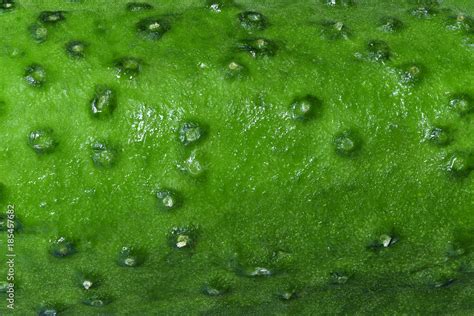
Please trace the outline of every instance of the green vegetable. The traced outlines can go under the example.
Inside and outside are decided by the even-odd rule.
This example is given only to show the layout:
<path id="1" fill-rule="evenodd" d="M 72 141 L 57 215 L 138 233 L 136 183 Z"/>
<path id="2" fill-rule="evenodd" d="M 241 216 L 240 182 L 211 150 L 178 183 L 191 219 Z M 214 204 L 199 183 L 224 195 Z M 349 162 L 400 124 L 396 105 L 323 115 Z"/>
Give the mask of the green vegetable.
<path id="1" fill-rule="evenodd" d="M 474 2 L 466 0 L 272 0 L 107 1 L 97 0 L 0 0 L 0 293 L 0 315 L 470 315 L 474 314 L 474 159 L 474 71 Z"/>

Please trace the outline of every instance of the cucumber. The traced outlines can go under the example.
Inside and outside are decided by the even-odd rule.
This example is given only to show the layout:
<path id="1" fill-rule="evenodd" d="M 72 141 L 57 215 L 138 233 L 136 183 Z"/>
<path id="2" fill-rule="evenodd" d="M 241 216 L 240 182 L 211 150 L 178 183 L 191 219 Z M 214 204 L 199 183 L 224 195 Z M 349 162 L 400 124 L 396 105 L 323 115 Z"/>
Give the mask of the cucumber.
<path id="1" fill-rule="evenodd" d="M 255 1 L 247 0 L 132 1 L 66 0 L 0 0 L 0 302 L 0 315 L 473 315 L 474 307 L 473 115 L 474 111 L 474 2 L 466 0 L 294 0 Z"/>

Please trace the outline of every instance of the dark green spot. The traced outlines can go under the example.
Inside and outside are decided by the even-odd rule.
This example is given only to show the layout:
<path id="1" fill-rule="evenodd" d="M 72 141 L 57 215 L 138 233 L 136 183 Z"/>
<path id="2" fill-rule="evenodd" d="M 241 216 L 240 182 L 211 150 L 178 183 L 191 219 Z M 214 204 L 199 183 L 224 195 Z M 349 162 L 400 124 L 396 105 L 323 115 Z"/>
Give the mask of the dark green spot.
<path id="1" fill-rule="evenodd" d="M 195 150 L 190 153 L 189 157 L 185 160 L 184 160 L 182 164 L 178 164 L 178 168 L 190 176 L 194 178 L 198 178 L 203 176 L 205 172 L 205 168 L 201 162 L 201 158 L 197 151 Z"/>
<path id="2" fill-rule="evenodd" d="M 455 278 L 451 278 L 447 277 L 449 278 L 444 278 L 439 280 L 433 284 L 433 287 L 436 288 L 445 288 L 449 287 L 455 283 L 456 279 Z"/>
<path id="3" fill-rule="evenodd" d="M 37 64 L 32 64 L 25 69 L 24 78 L 28 84 L 34 87 L 40 87 L 44 85 L 46 81 L 46 72 L 44 68 L 41 65 Z"/>
<path id="4" fill-rule="evenodd" d="M 355 1 L 353 0 L 322 0 L 323 3 L 329 6 L 336 7 L 340 6 L 341 7 L 349 7 L 355 5 Z"/>
<path id="5" fill-rule="evenodd" d="M 391 233 L 387 234 L 383 234 L 377 239 L 373 241 L 369 244 L 368 248 L 372 250 L 380 250 L 385 248 L 389 248 L 393 246 L 399 242 L 399 237 L 395 235 L 397 234 Z"/>
<path id="6" fill-rule="evenodd" d="M 131 268 L 137 267 L 143 264 L 144 260 L 144 255 L 142 251 L 132 248 L 134 247 L 124 246 L 120 251 L 118 257 L 117 262 L 119 266 Z"/>
<path id="7" fill-rule="evenodd" d="M 239 49 L 248 53 L 254 58 L 270 57 L 275 55 L 278 47 L 273 41 L 263 38 L 256 38 L 252 39 L 248 39 L 241 41 L 238 45 Z"/>
<path id="8" fill-rule="evenodd" d="M 218 13 L 222 11 L 224 9 L 235 7 L 235 4 L 233 0 L 207 0 L 206 3 L 206 7 L 213 11 Z"/>
<path id="9" fill-rule="evenodd" d="M 373 61 L 380 62 L 388 61 L 389 60 L 391 56 L 391 52 L 390 48 L 386 42 L 381 40 L 372 40 L 367 43 L 368 58 Z"/>
<path id="10" fill-rule="evenodd" d="M 85 57 L 86 43 L 82 41 L 76 40 L 72 40 L 67 43 L 65 47 L 66 51 L 66 52 L 70 57 L 75 58 L 83 58 Z"/>
<path id="11" fill-rule="evenodd" d="M 38 312 L 38 316 L 55 316 L 59 315 L 59 311 L 57 308 L 53 307 L 42 307 Z"/>
<path id="12" fill-rule="evenodd" d="M 96 307 L 98 308 L 103 307 L 107 305 L 111 302 L 111 299 L 108 297 L 100 295 L 93 295 L 86 298 L 82 301 L 83 304 L 92 307 Z"/>
<path id="13" fill-rule="evenodd" d="M 196 245 L 197 237 L 197 228 L 191 224 L 187 226 L 173 227 L 168 235 L 168 242 L 171 247 L 177 249 L 187 249 L 192 248 Z"/>
<path id="14" fill-rule="evenodd" d="M 10 286 L 9 287 L 9 282 L 5 281 L 1 280 L 3 281 L 0 281 L 0 293 L 6 293 L 8 289 Z"/>
<path id="15" fill-rule="evenodd" d="M 169 189 L 160 189 L 156 194 L 156 196 L 158 200 L 158 208 L 162 210 L 167 211 L 175 209 L 179 207 L 181 203 L 180 204 L 180 199 L 178 194 L 176 191 Z"/>
<path id="16" fill-rule="evenodd" d="M 340 21 L 325 20 L 321 22 L 321 35 L 324 39 L 331 40 L 347 39 L 351 36 L 351 32 L 347 25 Z"/>
<path id="17" fill-rule="evenodd" d="M 187 122 L 182 125 L 182 126 L 179 131 L 179 139 L 185 146 L 197 143 L 203 136 L 204 132 L 202 128 L 198 123 L 194 122 Z"/>
<path id="18" fill-rule="evenodd" d="M 105 117 L 111 115 L 115 109 L 117 104 L 116 100 L 116 96 L 114 90 L 106 86 L 102 86 L 98 85 L 100 86 L 96 86 L 95 92 L 95 96 L 91 102 L 91 112 L 94 117 Z"/>
<path id="19" fill-rule="evenodd" d="M 41 22 L 47 24 L 55 24 L 57 23 L 65 20 L 65 16 L 63 11 L 42 11 L 37 19 Z"/>
<path id="20" fill-rule="evenodd" d="M 262 30 L 266 28 L 267 26 L 267 21 L 264 15 L 258 12 L 252 11 L 244 11 L 238 15 L 239 20 L 242 27 L 247 30 Z"/>
<path id="21" fill-rule="evenodd" d="M 418 64 L 405 64 L 400 67 L 400 82 L 405 85 L 411 85 L 415 84 L 423 79 L 425 73 L 424 68 L 422 65 Z"/>
<path id="22" fill-rule="evenodd" d="M 452 95 L 449 101 L 449 106 L 455 111 L 461 115 L 465 115 L 474 111 L 474 102 L 473 98 L 469 95 L 468 94 L 460 93 L 461 94 L 456 94 Z"/>
<path id="23" fill-rule="evenodd" d="M 403 29 L 404 25 L 402 21 L 395 17 L 387 16 L 380 19 L 378 25 L 380 30 L 387 33 L 391 33 L 399 31 Z"/>
<path id="24" fill-rule="evenodd" d="M 320 105 L 320 101 L 316 97 L 311 95 L 308 95 L 303 97 L 297 98 L 294 100 L 290 106 L 290 114 L 292 119 L 301 121 L 305 121 L 310 119 L 314 117 L 316 112 Z"/>
<path id="25" fill-rule="evenodd" d="M 232 286 L 231 281 L 227 276 L 223 275 L 217 275 L 213 277 L 203 286 L 203 293 L 208 296 L 221 296 L 226 294 L 230 292 Z"/>
<path id="26" fill-rule="evenodd" d="M 273 275 L 273 271 L 266 267 L 249 267 L 251 268 L 246 268 L 241 271 L 242 275 L 247 277 L 256 278 L 265 277 L 269 277 Z"/>
<path id="27" fill-rule="evenodd" d="M 361 141 L 359 136 L 355 132 L 351 130 L 346 130 L 336 135 L 334 139 L 334 144 L 336 153 L 341 156 L 346 157 L 352 156 L 357 153 L 360 149 L 361 145 Z"/>
<path id="28" fill-rule="evenodd" d="M 149 11 L 153 9 L 153 6 L 150 4 L 143 2 L 128 2 L 126 6 L 126 10 L 132 12 L 136 12 Z"/>
<path id="29" fill-rule="evenodd" d="M 0 214 L 0 232 L 7 232 L 13 231 L 18 232 L 22 230 L 22 225 L 21 223 L 16 216 L 12 216 L 11 214 Z"/>
<path id="30" fill-rule="evenodd" d="M 436 145 L 443 146 L 444 146 L 450 143 L 450 137 L 447 128 L 443 127 L 435 126 L 437 127 L 433 127 L 427 131 L 426 138 L 427 140 Z"/>
<path id="31" fill-rule="evenodd" d="M 52 243 L 51 247 L 50 252 L 54 257 L 61 258 L 68 257 L 72 255 L 77 252 L 76 251 L 75 244 L 71 241 L 70 241 L 63 237 L 61 237 Z"/>
<path id="32" fill-rule="evenodd" d="M 163 36 L 170 28 L 169 22 L 168 22 L 163 19 L 154 17 L 150 17 L 141 20 L 136 24 L 137 32 L 143 37 L 150 40 L 157 40 L 163 37 Z"/>
<path id="33" fill-rule="evenodd" d="M 449 16 L 447 20 L 447 27 L 449 30 L 460 31 L 468 33 L 473 33 L 474 31 L 474 19 L 470 16 L 467 15 L 463 13 L 460 13 L 454 16 Z"/>
<path id="34" fill-rule="evenodd" d="M 45 42 L 48 36 L 48 30 L 43 24 L 39 23 L 35 23 L 31 25 L 30 25 L 28 29 L 30 35 L 36 42 L 40 43 Z"/>
<path id="35" fill-rule="evenodd" d="M 330 277 L 329 282 L 334 285 L 339 285 L 346 284 L 348 281 L 350 277 L 350 275 L 342 271 L 336 271 L 331 273 L 330 272 Z"/>
<path id="36" fill-rule="evenodd" d="M 86 291 L 93 290 L 97 288 L 100 284 L 100 278 L 97 274 L 93 273 L 89 273 L 81 272 L 77 274 L 77 285 L 82 289 Z"/>
<path id="37" fill-rule="evenodd" d="M 225 64 L 225 77 L 230 80 L 235 79 L 240 79 L 248 75 L 248 70 L 246 66 L 242 63 L 236 60 L 232 60 Z"/>
<path id="38" fill-rule="evenodd" d="M 57 145 L 57 143 L 53 135 L 53 131 L 50 129 L 42 129 L 36 130 L 30 132 L 28 136 L 28 143 L 31 148 L 38 154 L 45 154 L 53 152 Z"/>
<path id="39" fill-rule="evenodd" d="M 432 6 L 436 7 L 439 6 L 440 2 L 440 0 L 407 0 L 407 3 L 411 5 L 422 6 Z"/>
<path id="40" fill-rule="evenodd" d="M 463 177 L 468 176 L 472 169 L 472 156 L 468 153 L 459 151 L 454 153 L 448 158 L 448 162 L 446 166 L 446 170 L 452 175 L 456 177 Z"/>
<path id="41" fill-rule="evenodd" d="M 418 6 L 420 7 L 416 7 L 410 10 L 410 14 L 415 17 L 417 18 L 424 19 L 433 18 L 431 17 L 435 16 L 438 12 L 439 11 L 432 6 Z"/>
<path id="42" fill-rule="evenodd" d="M 474 229 L 470 228 L 470 229 L 461 228 L 463 229 L 458 229 L 454 232 L 453 236 L 453 240 L 449 243 L 447 251 L 447 255 L 449 259 L 453 259 L 454 260 L 458 259 L 462 257 L 471 255 L 474 250 Z"/>
<path id="43" fill-rule="evenodd" d="M 299 297 L 298 296 L 297 290 L 295 287 L 291 286 L 284 290 L 279 293 L 278 294 L 278 298 L 283 301 L 290 301 L 295 299 Z"/>
<path id="44" fill-rule="evenodd" d="M 15 9 L 15 1 L 13 0 L 0 0 L 0 12 L 7 12 L 11 11 Z"/>
<path id="45" fill-rule="evenodd" d="M 133 78 L 137 77 L 141 70 L 141 66 L 142 62 L 140 59 L 132 57 L 124 57 L 119 59 L 114 62 L 114 67 L 116 71 L 116 77 L 119 78 L 133 79 Z"/>
<path id="46" fill-rule="evenodd" d="M 113 167 L 117 160 L 117 153 L 115 149 L 104 143 L 99 142 L 95 142 L 92 146 L 92 156 L 91 156 L 94 166 L 98 168 L 103 168 L 107 169 Z"/>

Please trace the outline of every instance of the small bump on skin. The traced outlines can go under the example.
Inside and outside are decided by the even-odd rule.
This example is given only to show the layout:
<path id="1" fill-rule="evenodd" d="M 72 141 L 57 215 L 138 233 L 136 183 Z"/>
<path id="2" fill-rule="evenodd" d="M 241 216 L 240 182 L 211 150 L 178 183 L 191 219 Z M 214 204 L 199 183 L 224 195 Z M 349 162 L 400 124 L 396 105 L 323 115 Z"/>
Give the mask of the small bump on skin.
<path id="1" fill-rule="evenodd" d="M 100 284 L 99 278 L 96 274 L 90 273 L 84 273 L 82 272 L 78 274 L 77 279 L 77 284 L 82 290 L 87 291 L 91 290 L 92 289 L 96 289 Z"/>
<path id="2" fill-rule="evenodd" d="M 375 240 L 369 244 L 368 248 L 375 251 L 383 249 L 392 247 L 399 242 L 399 237 L 398 237 L 394 234 L 390 233 L 392 234 L 383 234 L 376 240 Z"/>
<path id="3" fill-rule="evenodd" d="M 386 42 L 381 40 L 372 40 L 367 43 L 368 58 L 373 61 L 380 62 L 384 62 L 389 60 L 391 56 L 391 52 L 390 48 Z"/>
<path id="4" fill-rule="evenodd" d="M 85 57 L 85 52 L 87 45 L 85 42 L 77 40 L 73 40 L 68 42 L 65 46 L 66 52 L 70 57 L 80 59 Z"/>
<path id="5" fill-rule="evenodd" d="M 453 242 L 448 245 L 447 253 L 446 254 L 447 258 L 452 259 L 458 259 L 467 254 L 468 253 L 462 245 L 463 244 L 461 244 L 457 242 Z"/>
<path id="6" fill-rule="evenodd" d="M 210 9 L 213 12 L 219 13 L 223 10 L 228 8 L 235 7 L 235 3 L 231 0 L 207 0 L 206 3 L 206 7 Z"/>
<path id="7" fill-rule="evenodd" d="M 456 14 L 458 15 L 448 17 L 446 25 L 447 29 L 455 31 L 459 31 L 464 32 L 469 34 L 474 32 L 474 18 L 463 13 Z"/>
<path id="8" fill-rule="evenodd" d="M 242 41 L 238 45 L 239 49 L 246 52 L 250 54 L 250 56 L 254 58 L 271 57 L 275 55 L 278 48 L 276 44 L 272 41 L 264 38 L 255 38 L 253 39 L 246 39 Z"/>
<path id="9" fill-rule="evenodd" d="M 472 169 L 472 160 L 471 155 L 465 152 L 456 152 L 452 154 L 448 157 L 448 162 L 446 166 L 446 170 L 455 177 L 465 177 L 469 175 Z"/>
<path id="10" fill-rule="evenodd" d="M 49 307 L 44 307 L 39 310 L 37 315 L 40 316 L 55 316 L 59 315 L 59 310 L 56 308 L 51 306 Z"/>
<path id="11" fill-rule="evenodd" d="M 425 137 L 431 143 L 435 145 L 441 146 L 445 146 L 449 144 L 451 140 L 450 137 L 449 133 L 447 128 L 438 126 L 436 126 L 427 130 Z"/>
<path id="12" fill-rule="evenodd" d="M 53 136 L 53 131 L 50 129 L 41 129 L 32 131 L 28 135 L 28 145 L 39 155 L 51 153 L 56 149 L 57 143 Z"/>
<path id="13" fill-rule="evenodd" d="M 95 97 L 91 101 L 90 106 L 91 104 L 91 112 L 94 117 L 103 117 L 110 116 L 115 109 L 117 104 L 116 97 L 114 90 L 106 86 L 96 86 L 95 91 Z"/>
<path id="14" fill-rule="evenodd" d="M 278 298 L 283 301 L 290 301 L 295 299 L 298 298 L 298 294 L 295 288 L 289 288 L 289 289 L 282 291 L 278 294 Z"/>
<path id="15" fill-rule="evenodd" d="M 334 141 L 335 150 L 338 155 L 342 157 L 350 157 L 354 155 L 359 151 L 361 146 L 361 142 L 359 137 L 353 130 L 347 130 L 340 133 L 335 136 Z"/>
<path id="16" fill-rule="evenodd" d="M 151 4 L 143 2 L 130 2 L 126 4 L 126 10 L 130 12 L 138 12 L 149 11 L 153 9 L 154 8 Z"/>
<path id="17" fill-rule="evenodd" d="M 216 276 L 212 278 L 208 281 L 208 282 L 204 284 L 202 291 L 205 295 L 213 297 L 220 296 L 227 294 L 231 291 L 231 283 L 230 281 L 227 277 L 223 276 Z"/>
<path id="18" fill-rule="evenodd" d="M 69 257 L 74 254 L 76 253 L 76 248 L 73 242 L 70 241 L 63 237 L 61 237 L 52 243 L 51 247 L 50 252 L 54 257 L 61 258 Z"/>
<path id="19" fill-rule="evenodd" d="M 34 87 L 40 87 L 44 85 L 46 81 L 46 72 L 44 68 L 40 65 L 38 64 L 31 64 L 25 69 L 24 76 L 25 81 L 31 86 Z"/>
<path id="20" fill-rule="evenodd" d="M 453 239 L 449 241 L 446 254 L 448 259 L 453 260 L 457 260 L 470 255 L 474 252 L 474 246 L 473 242 L 474 238 L 474 230 L 471 226 L 471 228 L 465 228 L 459 229 L 459 228 L 455 230 L 453 235 Z M 474 273 L 474 264 L 469 266 L 463 267 L 464 271 L 467 269 Z"/>
<path id="21" fill-rule="evenodd" d="M 0 294 L 2 293 L 6 293 L 9 287 L 9 282 L 5 281 L 0 281 Z"/>
<path id="22" fill-rule="evenodd" d="M 42 11 L 38 17 L 38 21 L 39 21 L 46 24 L 55 24 L 59 22 L 64 21 L 65 19 L 64 11 Z"/>
<path id="23" fill-rule="evenodd" d="M 115 149 L 104 143 L 99 142 L 95 142 L 92 146 L 92 154 L 91 158 L 93 163 L 96 168 L 110 169 L 116 164 L 117 158 L 117 153 Z"/>
<path id="24" fill-rule="evenodd" d="M 269 277 L 273 275 L 275 273 L 269 269 L 265 267 L 254 267 L 256 268 L 247 269 L 243 271 L 243 275 L 249 277 L 254 278 L 265 277 Z"/>
<path id="25" fill-rule="evenodd" d="M 158 40 L 162 38 L 164 34 L 170 30 L 170 26 L 168 22 L 162 19 L 153 17 L 149 17 L 141 20 L 136 24 L 136 28 L 139 34 L 144 38 L 150 40 Z"/>
<path id="26" fill-rule="evenodd" d="M 180 197 L 179 199 L 178 193 L 173 190 L 169 189 L 160 189 L 156 194 L 156 195 L 158 202 L 158 207 L 160 210 L 169 211 L 179 208 L 181 204 L 180 203 Z"/>
<path id="27" fill-rule="evenodd" d="M 238 15 L 238 18 L 242 27 L 243 28 L 250 31 L 255 30 L 264 30 L 267 26 L 267 21 L 266 17 L 262 14 L 258 12 L 252 11 L 244 11 Z"/>
<path id="28" fill-rule="evenodd" d="M 196 245 L 197 233 L 197 228 L 192 225 L 188 225 L 190 226 L 173 227 L 168 235 L 168 241 L 171 247 L 180 250 L 192 248 Z"/>
<path id="29" fill-rule="evenodd" d="M 315 116 L 316 111 L 319 107 L 321 102 L 314 96 L 310 95 L 306 95 L 306 96 L 294 99 L 290 106 L 290 115 L 293 120 L 301 121 L 305 121 L 309 120 Z"/>
<path id="30" fill-rule="evenodd" d="M 448 103 L 450 108 L 455 111 L 460 115 L 463 116 L 470 113 L 474 112 L 474 100 L 470 95 L 463 93 L 459 93 L 451 96 Z"/>
<path id="31" fill-rule="evenodd" d="M 397 32 L 403 29 L 404 25 L 402 21 L 395 17 L 388 16 L 380 19 L 378 25 L 379 30 L 386 33 L 392 33 Z"/>
<path id="32" fill-rule="evenodd" d="M 204 134 L 204 132 L 202 128 L 198 123 L 194 122 L 185 122 L 181 127 L 179 131 L 179 139 L 182 144 L 186 146 L 197 143 L 197 142 L 201 140 Z"/>
<path id="33" fill-rule="evenodd" d="M 413 16 L 417 18 L 424 19 L 428 19 L 434 17 L 438 12 L 434 7 L 430 6 L 419 6 L 421 7 L 416 7 L 412 9 L 411 9 L 409 13 Z"/>
<path id="34" fill-rule="evenodd" d="M 350 7 L 356 4 L 354 0 L 322 0 L 323 3 L 329 6 L 334 7 Z"/>
<path id="35" fill-rule="evenodd" d="M 142 265 L 144 260 L 143 256 L 140 251 L 137 250 L 131 247 L 125 246 L 120 250 L 120 251 L 117 262 L 119 266 L 130 268 L 138 267 L 138 266 Z"/>
<path id="36" fill-rule="evenodd" d="M 177 165 L 178 169 L 179 169 L 184 172 L 190 176 L 194 178 L 199 178 L 203 176 L 205 172 L 205 169 L 198 156 L 198 152 L 197 151 L 193 151 L 186 160 L 181 163 Z"/>
<path id="37" fill-rule="evenodd" d="M 400 82 L 405 85 L 413 85 L 419 82 L 423 79 L 425 71 L 423 66 L 422 66 L 418 64 L 405 64 L 407 65 L 402 65 L 400 68 Z"/>
<path id="38" fill-rule="evenodd" d="M 435 288 L 445 288 L 449 287 L 455 283 L 456 281 L 456 279 L 454 278 L 448 278 L 440 280 L 439 281 L 434 283 L 433 286 Z"/>
<path id="39" fill-rule="evenodd" d="M 111 302 L 110 298 L 102 296 L 96 295 L 94 295 L 87 298 L 82 301 L 83 304 L 91 307 L 95 307 L 98 308 L 103 307 L 107 305 Z"/>
<path id="40" fill-rule="evenodd" d="M 43 24 L 39 23 L 34 23 L 28 27 L 28 31 L 31 37 L 34 41 L 38 43 L 42 43 L 46 41 L 48 37 L 48 30 Z"/>
<path id="41" fill-rule="evenodd" d="M 332 284 L 337 285 L 342 285 L 347 283 L 351 276 L 346 273 L 341 271 L 335 271 L 330 274 L 330 278 L 329 282 Z"/>
<path id="42" fill-rule="evenodd" d="M 142 66 L 142 62 L 140 59 L 133 57 L 122 57 L 124 58 L 117 59 L 113 64 L 116 71 L 116 77 L 119 78 L 123 78 L 131 80 L 138 76 L 141 71 Z"/>
<path id="43" fill-rule="evenodd" d="M 15 9 L 16 5 L 14 0 L 0 0 L 0 13 L 12 11 Z"/>
<path id="44" fill-rule="evenodd" d="M 4 232 L 9 231 L 10 228 L 11 230 L 11 227 L 9 227 L 8 218 L 6 215 L 0 214 L 0 232 Z M 15 232 L 19 232 L 21 231 L 23 227 L 21 223 L 17 217 L 16 216 L 13 222 L 13 229 Z M 0 200 L 1 202 L 1 198 L 0 196 Z"/>
<path id="45" fill-rule="evenodd" d="M 321 37 L 328 40 L 338 40 L 342 39 L 347 40 L 351 35 L 351 31 L 347 26 L 347 25 L 340 21 L 325 20 L 321 22 Z"/>
<path id="46" fill-rule="evenodd" d="M 232 80 L 235 79 L 241 79 L 247 76 L 248 74 L 248 68 L 242 63 L 236 60 L 230 60 L 225 66 L 225 75 L 226 79 Z"/>

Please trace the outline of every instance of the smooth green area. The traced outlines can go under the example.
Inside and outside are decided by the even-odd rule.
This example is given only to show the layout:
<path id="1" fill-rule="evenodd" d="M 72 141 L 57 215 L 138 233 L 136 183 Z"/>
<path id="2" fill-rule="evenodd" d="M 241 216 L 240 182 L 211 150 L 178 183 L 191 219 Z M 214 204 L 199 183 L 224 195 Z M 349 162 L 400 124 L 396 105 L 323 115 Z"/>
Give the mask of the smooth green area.
<path id="1" fill-rule="evenodd" d="M 474 35 L 446 29 L 446 17 L 461 12 L 474 15 L 474 3 L 469 0 L 444 0 L 436 16 L 421 20 L 407 13 L 418 1 L 358 0 L 352 7 L 330 7 L 319 1 L 259 1 L 241 0 L 217 13 L 207 8 L 204 1 L 147 1 L 155 6 L 152 11 L 126 12 L 124 0 L 104 1 L 17 0 L 17 9 L 0 15 L 0 125 L 0 180 L 7 194 L 0 202 L 3 212 L 12 203 L 24 228 L 16 234 L 16 315 L 31 315 L 45 303 L 63 305 L 62 315 L 220 315 L 421 314 L 473 315 L 474 311 L 474 175 L 455 177 L 447 171 L 448 159 L 455 151 L 474 152 L 472 115 L 459 115 L 448 104 L 451 93 L 474 93 L 473 50 Z M 97 84 L 111 87 L 117 94 L 117 107 L 110 117 L 94 118 L 89 109 Z M 37 44 L 27 31 L 42 10 L 65 10 L 66 21 L 48 26 L 48 40 Z M 279 48 L 273 57 L 255 59 L 235 48 L 240 40 L 262 36 L 275 42 Z M 152 42 L 138 35 L 134 24 L 148 16 L 166 16 L 172 28 L 160 39 Z M 322 101 L 319 111 L 308 121 L 294 121 L 288 111 L 294 99 L 310 94 Z M 196 225 L 197 237 L 194 249 L 172 249 L 167 238 L 173 226 Z M 51 153 L 39 155 L 27 144 L 30 131 L 51 128 L 58 143 Z M 94 141 L 105 142 L 117 151 L 117 160 L 111 168 L 96 168 L 91 158 Z M 337 155 L 333 138 L 349 129 L 358 135 L 361 147 L 351 156 Z M 134 79 L 117 78 L 113 62 L 125 56 L 143 60 L 141 71 Z M 237 15 L 244 10 L 257 10 L 268 19 L 266 30 L 248 31 L 240 26 Z M 121 267 L 116 262 L 123 245 L 140 248 L 146 255 L 142 266 L 131 268 Z M 365 59 L 369 40 L 386 40 L 391 50 L 391 59 L 383 64 Z M 321 35 L 321 20 L 342 21 L 352 33 L 348 39 L 329 40 Z M 199 122 L 205 132 L 198 142 L 184 146 L 179 137 L 180 127 L 186 121 Z M 77 244 L 77 254 L 57 259 L 48 252 L 52 241 L 64 236 Z M 178 191 L 181 207 L 167 211 L 159 208 L 155 194 L 160 187 Z M 220 297 L 205 296 L 201 290 L 216 274 L 228 280 L 230 292 Z M 26 67 L 33 63 L 44 66 L 47 82 L 41 87 L 30 87 L 23 78 Z M 421 65 L 422 79 L 410 87 L 401 83 L 398 69 L 413 63 Z M 444 147 L 426 141 L 426 131 L 435 126 L 446 127 L 452 140 Z M 75 279 L 78 271 L 98 273 L 102 282 L 97 289 L 82 290 Z M 405 25 L 399 32 L 385 33 L 378 28 L 378 20 L 386 15 L 398 17 Z M 366 248 L 381 235 L 396 232 L 399 242 L 378 252 Z M 66 54 L 65 45 L 73 39 L 86 42 L 85 59 L 74 59 Z M 226 79 L 226 63 L 236 59 L 249 70 L 244 78 Z M 193 153 L 205 171 L 196 178 L 179 169 Z M 246 269 L 265 267 L 275 273 L 268 277 L 246 277 L 237 272 L 236 263 Z M 91 307 L 80 303 L 95 293 L 111 298 L 109 306 Z M 5 235 L 2 231 L 0 281 L 6 277 Z M 346 284 L 332 285 L 330 275 L 337 270 L 350 276 Z M 294 287 L 298 297 L 283 302 L 277 295 Z M 0 294 L 0 314 L 8 313 L 4 294 Z M 463 252 L 457 257 L 447 255 L 451 248 Z M 448 279 L 456 279 L 450 286 L 436 288 Z"/>

